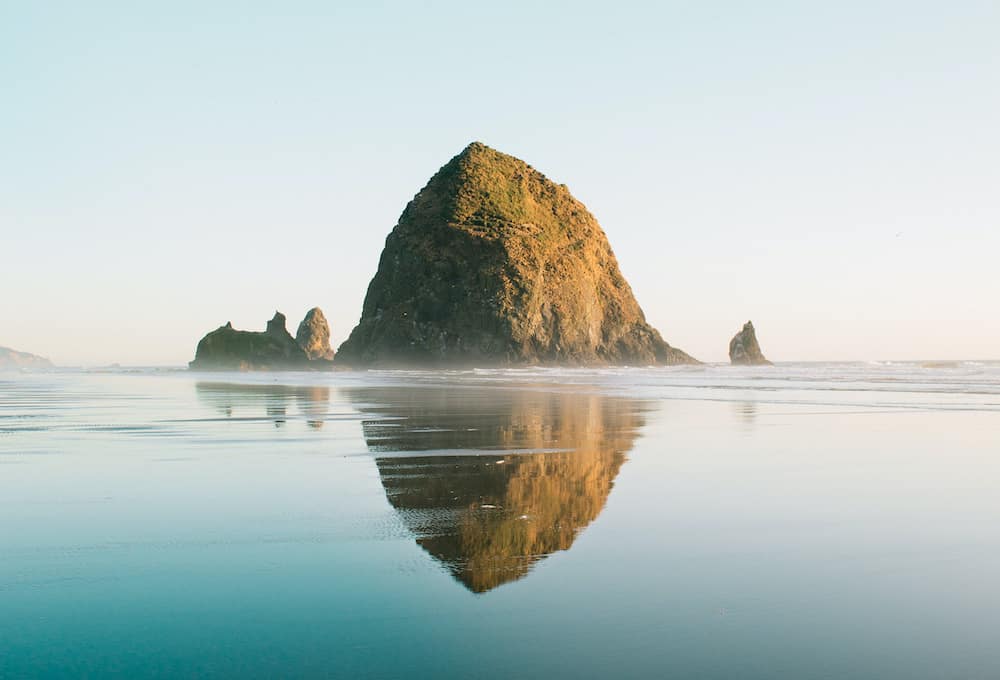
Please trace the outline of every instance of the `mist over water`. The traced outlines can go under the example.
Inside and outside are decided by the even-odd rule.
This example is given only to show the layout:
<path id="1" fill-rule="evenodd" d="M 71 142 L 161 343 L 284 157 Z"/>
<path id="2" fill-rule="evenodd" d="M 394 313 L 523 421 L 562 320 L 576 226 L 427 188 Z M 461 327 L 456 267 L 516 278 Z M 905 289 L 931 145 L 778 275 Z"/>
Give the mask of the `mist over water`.
<path id="1" fill-rule="evenodd" d="M 1000 363 L 789 364 L 772 368 L 540 369 L 419 372 L 206 374 L 166 371 L 58 372 L 0 377 L 0 677 L 275 677 L 424 677 L 991 678 L 1000 674 L 994 632 L 1000 624 L 1000 551 L 997 443 L 1000 439 Z"/>

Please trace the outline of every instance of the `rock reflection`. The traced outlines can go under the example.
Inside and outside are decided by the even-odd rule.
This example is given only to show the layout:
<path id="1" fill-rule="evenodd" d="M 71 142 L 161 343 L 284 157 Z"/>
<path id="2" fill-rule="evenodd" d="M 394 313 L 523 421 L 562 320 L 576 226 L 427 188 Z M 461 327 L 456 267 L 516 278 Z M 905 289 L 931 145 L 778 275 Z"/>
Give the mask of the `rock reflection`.
<path id="1" fill-rule="evenodd" d="M 735 414 L 745 428 L 752 429 L 755 425 L 758 413 L 758 406 L 757 402 L 751 401 L 744 401 L 740 402 L 732 402 Z"/>
<path id="2" fill-rule="evenodd" d="M 492 389 L 366 388 L 348 391 L 364 413 L 381 416 L 363 421 L 364 435 L 371 451 L 384 454 L 375 459 L 387 497 L 414 535 L 419 545 L 449 569 L 456 579 L 478 594 L 525 576 L 536 562 L 553 552 L 570 549 L 578 533 L 601 513 L 617 475 L 644 422 L 642 402 L 591 394 Z"/>
<path id="3" fill-rule="evenodd" d="M 328 412 L 331 393 L 329 386 L 291 386 L 272 384 L 248 384 L 213 382 L 198 382 L 195 386 L 198 397 L 225 417 L 260 418 L 258 414 L 263 413 L 265 418 L 273 421 L 276 428 L 284 427 L 288 420 L 289 405 L 294 404 L 299 414 L 311 429 L 322 429 Z"/>

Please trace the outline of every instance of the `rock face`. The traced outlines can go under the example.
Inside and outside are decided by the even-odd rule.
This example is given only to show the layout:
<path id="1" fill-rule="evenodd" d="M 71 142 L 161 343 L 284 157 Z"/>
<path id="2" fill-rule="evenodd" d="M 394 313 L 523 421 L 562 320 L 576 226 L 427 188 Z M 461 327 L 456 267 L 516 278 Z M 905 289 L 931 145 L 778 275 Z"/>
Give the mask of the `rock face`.
<path id="1" fill-rule="evenodd" d="M 46 358 L 28 353 L 18 351 L 4 347 L 0 347 L 0 370 L 43 369 L 52 368 L 53 366 L 50 360 Z"/>
<path id="2" fill-rule="evenodd" d="M 741 331 L 732 338 L 729 345 L 729 354 L 732 365 L 772 365 L 772 363 L 764 357 L 757 340 L 752 322 L 748 320 Z"/>
<path id="3" fill-rule="evenodd" d="M 320 359 L 331 360 L 335 357 L 330 344 L 330 332 L 328 323 L 320 307 L 314 307 L 308 311 L 303 320 L 299 325 L 296 336 L 296 341 L 310 360 Z"/>
<path id="4" fill-rule="evenodd" d="M 287 331 L 285 315 L 275 311 L 274 317 L 268 322 L 265 332 L 238 331 L 229 323 L 205 335 L 197 346 L 196 357 L 189 365 L 192 369 L 211 370 L 236 370 L 291 369 L 307 367 L 309 361 L 305 352 Z"/>
<path id="5" fill-rule="evenodd" d="M 584 206 L 563 186 L 554 183 L 522 161 L 474 142 L 439 170 L 408 205 L 385 243 L 378 270 L 369 286 L 359 323 L 338 351 L 337 361 L 351 365 L 394 364 L 667 364 L 698 363 L 687 354 L 667 344 L 647 322 L 619 268 L 603 230 Z"/>

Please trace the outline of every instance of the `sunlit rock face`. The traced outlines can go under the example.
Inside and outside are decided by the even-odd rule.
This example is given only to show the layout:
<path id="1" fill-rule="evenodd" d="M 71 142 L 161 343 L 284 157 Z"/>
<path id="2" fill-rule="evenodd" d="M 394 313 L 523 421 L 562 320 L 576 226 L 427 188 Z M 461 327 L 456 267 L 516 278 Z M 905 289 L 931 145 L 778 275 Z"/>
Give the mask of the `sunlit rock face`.
<path id="1" fill-rule="evenodd" d="M 479 594 L 525 576 L 537 562 L 553 552 L 570 549 L 578 533 L 597 518 L 604 506 L 617 475 L 643 424 L 642 402 L 589 394 L 501 390 L 368 388 L 349 393 L 365 413 L 379 417 L 364 421 L 364 434 L 370 450 L 381 454 L 376 460 L 387 498 L 416 537 L 417 543 L 442 564 L 467 588 Z"/>
<path id="2" fill-rule="evenodd" d="M 314 307 L 309 310 L 297 329 L 296 340 L 300 346 L 305 352 L 310 360 L 324 359 L 331 360 L 335 357 L 330 344 L 330 329 L 326 318 L 320 307 Z"/>
<path id="3" fill-rule="evenodd" d="M 667 343 L 647 321 L 618 265 L 604 231 L 584 205 L 573 197 L 565 185 L 557 184 L 521 160 L 474 141 L 440 169 L 406 207 L 386 241 L 376 273 L 369 286 L 358 325 L 338 350 L 336 361 L 353 366 L 386 365 L 630 364 L 639 365 L 698 363 L 690 356 Z"/>

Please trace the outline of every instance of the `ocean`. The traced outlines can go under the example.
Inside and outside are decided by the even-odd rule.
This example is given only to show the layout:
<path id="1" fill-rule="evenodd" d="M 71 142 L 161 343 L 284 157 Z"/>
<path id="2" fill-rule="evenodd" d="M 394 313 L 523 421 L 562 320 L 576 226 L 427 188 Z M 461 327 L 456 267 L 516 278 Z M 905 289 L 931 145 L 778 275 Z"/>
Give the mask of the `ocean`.
<path id="1" fill-rule="evenodd" d="M 0 678 L 786 678 L 999 678 L 1000 656 L 1000 362 L 787 363 L 761 369 L 729 367 L 288 373 L 203 373 L 164 369 L 82 370 L 0 375 Z"/>

